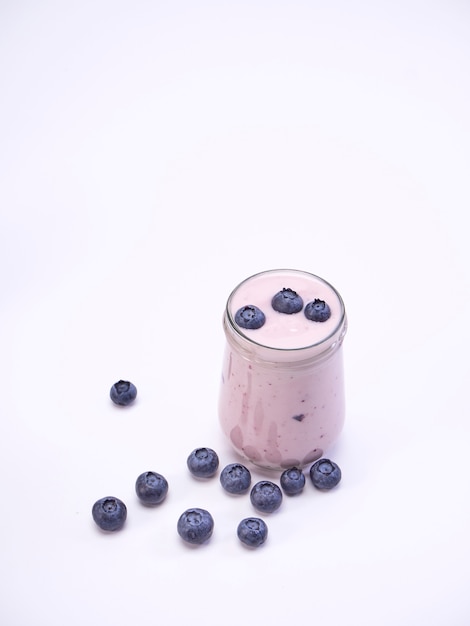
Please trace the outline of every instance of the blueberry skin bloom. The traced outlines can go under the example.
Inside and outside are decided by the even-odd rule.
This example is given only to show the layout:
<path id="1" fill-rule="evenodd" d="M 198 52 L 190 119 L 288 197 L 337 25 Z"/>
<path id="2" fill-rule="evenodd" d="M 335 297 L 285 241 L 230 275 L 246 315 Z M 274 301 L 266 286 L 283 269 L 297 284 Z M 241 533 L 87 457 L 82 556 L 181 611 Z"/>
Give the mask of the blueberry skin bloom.
<path id="1" fill-rule="evenodd" d="M 133 402 L 137 395 L 137 390 L 134 384 L 128 381 L 120 380 L 111 387 L 110 392 L 110 397 L 113 402 L 118 405 L 122 406 L 126 406 Z"/>
<path id="2" fill-rule="evenodd" d="M 235 315 L 235 321 L 241 328 L 248 329 L 257 329 L 261 328 L 264 324 L 266 320 L 265 315 L 259 308 L 254 305 L 246 305 L 238 310 Z"/>
<path id="3" fill-rule="evenodd" d="M 92 508 L 92 517 L 99 528 L 105 531 L 116 531 L 122 529 L 127 517 L 127 509 L 125 504 L 118 498 L 110 496 L 102 498 L 95 502 Z"/>
<path id="4" fill-rule="evenodd" d="M 220 475 L 220 482 L 223 488 L 229 493 L 236 495 L 247 492 L 251 484 L 251 474 L 247 467 L 239 463 L 233 463 L 225 466 Z"/>
<path id="5" fill-rule="evenodd" d="M 328 320 L 331 315 L 331 311 L 329 306 L 324 300 L 316 299 L 311 302 L 307 303 L 305 307 L 304 313 L 307 319 L 317 322 L 324 322 Z"/>
<path id="6" fill-rule="evenodd" d="M 161 503 L 165 498 L 168 492 L 168 482 L 161 474 L 151 471 L 147 471 L 138 476 L 135 485 L 135 490 L 138 497 L 141 502 L 146 505 L 155 505 Z"/>
<path id="7" fill-rule="evenodd" d="M 207 510 L 199 508 L 194 508 L 190 509 L 187 509 L 180 517 L 177 524 L 177 529 L 178 533 L 183 540 L 191 544 L 202 544 L 210 538 L 213 532 L 214 526 L 214 521 L 211 515 Z"/>
<path id="8" fill-rule="evenodd" d="M 205 447 L 194 449 L 187 458 L 187 466 L 192 475 L 199 478 L 209 478 L 215 475 L 219 466 L 219 459 L 217 454 L 213 449 Z"/>
<path id="9" fill-rule="evenodd" d="M 337 464 L 328 459 L 319 459 L 310 468 L 310 474 L 311 480 L 314 486 L 319 489 L 326 490 L 332 489 L 334 487 L 341 481 L 341 470 Z"/>
<path id="10" fill-rule="evenodd" d="M 289 288 L 283 288 L 281 291 L 274 295 L 271 302 L 273 309 L 280 313 L 291 314 L 297 313 L 303 309 L 303 299 L 293 290 Z"/>
<path id="11" fill-rule="evenodd" d="M 285 493 L 289 495 L 295 495 L 302 492 L 305 484 L 305 475 L 300 469 L 296 467 L 291 468 L 287 469 L 281 474 L 280 481 L 281 486 Z"/>
<path id="12" fill-rule="evenodd" d="M 268 480 L 261 480 L 254 485 L 250 493 L 250 499 L 253 506 L 259 511 L 265 513 L 272 513 L 280 508 L 282 501 L 282 492 L 278 485 Z"/>
<path id="13" fill-rule="evenodd" d="M 268 528 L 263 519 L 252 517 L 242 519 L 237 528 L 237 535 L 242 543 L 251 548 L 256 548 L 263 544 L 266 541 L 268 533 Z"/>

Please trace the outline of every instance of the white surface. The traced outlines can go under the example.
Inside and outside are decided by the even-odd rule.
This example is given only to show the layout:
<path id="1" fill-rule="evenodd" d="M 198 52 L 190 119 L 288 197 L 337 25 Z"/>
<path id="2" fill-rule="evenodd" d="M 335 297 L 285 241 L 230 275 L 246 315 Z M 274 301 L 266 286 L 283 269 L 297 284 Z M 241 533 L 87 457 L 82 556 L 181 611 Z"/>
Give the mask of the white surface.
<path id="1" fill-rule="evenodd" d="M 470 622 L 468 449 L 469 251 L 466 217 L 470 206 L 470 6 L 460 0 L 388 2 L 182 2 L 5 2 L 0 5 L 0 220 L 1 532 L 0 622 L 6 626 L 198 624 L 225 625 L 285 623 L 463 626 Z M 228 293 L 244 277 L 272 267 L 293 267 L 317 273 L 336 285 L 346 303 L 350 326 L 345 342 L 348 418 L 340 443 L 328 454 L 342 466 L 344 480 L 334 493 L 320 494 L 309 488 L 268 519 L 269 541 L 260 551 L 245 551 L 233 534 L 240 518 L 253 513 L 248 498 L 227 498 L 217 480 L 202 484 L 188 476 L 185 460 L 192 448 L 206 444 L 218 450 L 222 465 L 235 459 L 218 429 L 216 406 L 223 345 L 221 315 Z M 185 548 L 176 533 L 176 519 L 188 505 L 208 507 L 217 524 L 211 543 L 197 550 Z M 90 516 L 94 500 L 113 493 L 128 505 L 128 523 L 122 532 L 108 536 L 98 532 Z M 148 468 L 164 473 L 171 485 L 167 501 L 155 511 L 137 503 L 133 481 Z M 109 386 L 121 377 L 131 379 L 139 389 L 137 404 L 121 411 L 108 400 Z"/>

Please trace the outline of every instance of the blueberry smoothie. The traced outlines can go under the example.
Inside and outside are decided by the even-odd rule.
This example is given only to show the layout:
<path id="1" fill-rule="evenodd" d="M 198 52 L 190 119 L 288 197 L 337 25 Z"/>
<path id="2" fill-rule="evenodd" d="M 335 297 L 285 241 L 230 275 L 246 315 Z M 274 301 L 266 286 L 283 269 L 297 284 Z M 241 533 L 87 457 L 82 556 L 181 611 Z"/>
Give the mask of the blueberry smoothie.
<path id="1" fill-rule="evenodd" d="M 295 466 L 302 467 L 317 460 L 338 437 L 343 427 L 345 410 L 342 345 L 347 325 L 345 309 L 340 295 L 329 283 L 317 276 L 303 271 L 282 269 L 262 272 L 247 279 L 235 288 L 228 299 L 223 321 L 226 340 L 219 400 L 219 419 L 224 432 L 237 452 L 246 459 L 261 467 L 272 469 L 284 469 Z"/>

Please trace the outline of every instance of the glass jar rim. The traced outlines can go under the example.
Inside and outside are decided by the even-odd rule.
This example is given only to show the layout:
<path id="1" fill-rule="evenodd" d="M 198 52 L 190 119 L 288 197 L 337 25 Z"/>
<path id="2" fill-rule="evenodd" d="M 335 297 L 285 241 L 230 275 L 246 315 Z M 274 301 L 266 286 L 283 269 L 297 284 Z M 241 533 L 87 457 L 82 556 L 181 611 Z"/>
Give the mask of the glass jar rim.
<path id="1" fill-rule="evenodd" d="M 306 353 L 314 351 L 316 353 L 319 348 L 325 346 L 325 351 L 338 341 L 341 343 L 347 328 L 346 312 L 344 303 L 342 297 L 333 285 L 321 277 L 310 272 L 295 269 L 281 268 L 258 272 L 246 278 L 242 281 L 233 289 L 228 298 L 225 309 L 225 315 L 230 329 L 237 336 L 249 344 L 257 347 L 272 354 L 281 354 L 298 355 L 300 359 Z M 230 305 L 235 294 L 241 286 L 249 281 L 264 275 L 282 274 L 289 273 L 305 276 L 319 281 L 332 290 L 338 300 L 340 307 L 340 313 L 339 320 L 335 327 L 327 335 L 317 342 L 298 347 L 277 347 L 264 344 L 254 340 L 252 337 L 247 335 L 243 331 L 236 323 L 231 311 Z M 322 353 L 321 349 L 318 353 Z"/>

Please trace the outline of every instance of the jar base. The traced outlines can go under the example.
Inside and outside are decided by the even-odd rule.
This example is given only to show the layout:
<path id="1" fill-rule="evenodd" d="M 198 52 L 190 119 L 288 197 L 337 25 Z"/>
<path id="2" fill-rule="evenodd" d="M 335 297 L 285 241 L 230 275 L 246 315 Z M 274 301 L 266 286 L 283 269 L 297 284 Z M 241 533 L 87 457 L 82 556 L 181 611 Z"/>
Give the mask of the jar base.
<path id="1" fill-rule="evenodd" d="M 309 453 L 301 460 L 290 458 L 276 462 L 271 462 L 268 460 L 264 460 L 247 455 L 242 451 L 235 449 L 236 453 L 243 461 L 248 462 L 256 468 L 260 470 L 271 472 L 282 472 L 287 469 L 294 467 L 301 469 L 304 469 L 319 459 L 323 456 L 323 449 L 317 448 Z"/>

